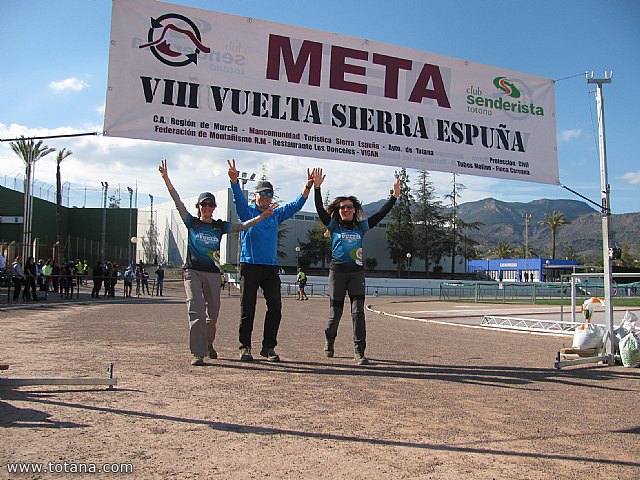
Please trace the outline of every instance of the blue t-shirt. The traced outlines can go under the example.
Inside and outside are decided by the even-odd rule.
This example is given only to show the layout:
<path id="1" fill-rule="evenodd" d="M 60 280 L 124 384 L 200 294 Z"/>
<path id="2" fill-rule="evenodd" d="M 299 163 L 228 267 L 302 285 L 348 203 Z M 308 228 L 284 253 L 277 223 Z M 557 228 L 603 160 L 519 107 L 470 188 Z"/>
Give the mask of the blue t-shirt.
<path id="1" fill-rule="evenodd" d="M 187 254 L 184 266 L 185 269 L 191 269 L 208 272 L 219 272 L 220 252 L 220 246 L 222 235 L 229 232 L 232 223 L 221 220 L 214 220 L 210 223 L 206 223 L 188 213 L 184 221 L 188 231 L 188 241 Z"/>
<path id="2" fill-rule="evenodd" d="M 327 227 L 331 235 L 332 249 L 332 267 L 343 270 L 358 270 L 363 269 L 363 255 L 362 250 L 363 238 L 365 234 L 369 229 L 369 225 L 367 220 L 355 223 L 353 228 L 351 229 L 339 224 L 336 218 L 333 218 Z"/>

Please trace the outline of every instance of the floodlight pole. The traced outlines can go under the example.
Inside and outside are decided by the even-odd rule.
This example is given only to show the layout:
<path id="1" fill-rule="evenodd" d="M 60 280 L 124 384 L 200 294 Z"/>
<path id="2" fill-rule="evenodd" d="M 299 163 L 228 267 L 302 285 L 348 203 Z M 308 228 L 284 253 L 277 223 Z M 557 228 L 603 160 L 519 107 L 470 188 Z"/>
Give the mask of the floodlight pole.
<path id="1" fill-rule="evenodd" d="M 611 83 L 612 79 L 612 72 L 605 72 L 604 78 L 594 78 L 593 73 L 590 75 L 586 73 L 587 84 L 597 84 L 596 96 L 599 130 L 599 143 L 601 190 L 602 246 L 603 250 L 604 282 L 605 304 L 606 324 L 609 335 L 606 344 L 609 366 L 614 364 L 613 308 L 612 297 L 612 251 L 610 247 L 609 224 L 609 218 L 611 214 L 610 201 L 610 185 L 608 184 L 605 129 L 604 114 L 604 100 L 602 90 L 602 85 L 606 83 Z"/>

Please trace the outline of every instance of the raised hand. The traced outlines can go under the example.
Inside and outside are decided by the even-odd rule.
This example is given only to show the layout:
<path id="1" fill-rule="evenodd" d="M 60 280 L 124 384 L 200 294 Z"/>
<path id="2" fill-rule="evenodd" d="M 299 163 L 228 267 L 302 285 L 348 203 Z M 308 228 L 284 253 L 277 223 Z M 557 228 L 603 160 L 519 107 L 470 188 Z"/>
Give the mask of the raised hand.
<path id="1" fill-rule="evenodd" d="M 393 195 L 395 198 L 399 198 L 401 189 L 401 180 L 399 179 L 397 179 L 393 185 Z"/>
<path id="2" fill-rule="evenodd" d="M 314 168 L 312 173 L 314 186 L 315 188 L 319 188 L 323 182 L 325 178 L 322 168 L 317 167 L 315 168 Z"/>
<path id="3" fill-rule="evenodd" d="M 229 166 L 228 173 L 231 183 L 238 183 L 238 171 L 236 168 L 235 159 L 230 160 L 226 160 Z"/>
<path id="4" fill-rule="evenodd" d="M 158 169 L 163 179 L 167 179 L 168 178 L 167 163 L 166 159 L 163 159 Z"/>

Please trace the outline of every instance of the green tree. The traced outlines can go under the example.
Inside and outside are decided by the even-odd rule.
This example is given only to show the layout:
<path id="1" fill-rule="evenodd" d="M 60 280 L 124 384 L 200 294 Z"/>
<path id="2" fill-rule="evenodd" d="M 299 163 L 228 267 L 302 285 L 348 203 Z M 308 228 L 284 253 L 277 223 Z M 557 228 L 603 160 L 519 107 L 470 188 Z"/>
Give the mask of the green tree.
<path id="1" fill-rule="evenodd" d="M 62 214 L 62 192 L 61 169 L 61 165 L 62 161 L 73 153 L 72 151 L 64 149 L 59 150 L 56 156 L 56 237 L 58 248 L 55 249 L 55 260 L 58 265 L 62 265 L 63 239 L 65 236 L 63 231 Z"/>
<path id="2" fill-rule="evenodd" d="M 453 173 L 452 186 L 452 191 L 444 196 L 450 203 L 450 212 L 447 222 L 449 226 L 449 233 L 447 237 L 448 251 L 451 257 L 451 266 L 450 273 L 452 277 L 455 272 L 455 265 L 456 255 L 465 255 L 465 247 L 472 240 L 466 237 L 466 230 L 477 230 L 483 224 L 480 222 L 466 222 L 461 219 L 458 214 L 458 200 L 461 196 L 461 192 L 466 189 L 465 185 L 458 182 L 456 173 Z"/>
<path id="3" fill-rule="evenodd" d="M 539 254 L 537 250 L 530 245 L 521 244 L 519 247 L 515 248 L 515 252 L 514 253 L 518 255 L 522 258 L 534 258 L 539 256 Z"/>
<path id="4" fill-rule="evenodd" d="M 367 269 L 373 271 L 377 266 L 377 259 L 374 257 L 367 257 L 369 258 L 365 258 L 365 262 L 364 263 Z"/>
<path id="5" fill-rule="evenodd" d="M 32 165 L 47 155 L 55 151 L 55 149 L 44 146 L 42 140 L 35 142 L 34 139 L 26 139 L 22 136 L 14 142 L 10 142 L 10 146 L 16 155 L 21 158 L 25 165 L 24 196 L 23 229 L 22 250 L 21 254 L 24 260 L 28 256 L 27 253 L 31 240 L 32 199 L 31 186 Z"/>
<path id="6" fill-rule="evenodd" d="M 320 263 L 323 270 L 326 268 L 326 264 L 330 260 L 331 254 L 331 243 L 329 238 L 325 236 L 326 227 L 320 223 L 316 223 L 312 229 L 308 231 L 306 235 L 308 240 L 307 242 L 300 242 L 301 253 L 300 258 L 300 262 L 302 266 L 311 266 L 309 265 Z"/>
<path id="7" fill-rule="evenodd" d="M 120 208 L 121 199 L 120 199 L 116 193 L 114 193 L 108 197 L 108 208 Z"/>
<path id="8" fill-rule="evenodd" d="M 398 277 L 400 277 L 401 271 L 406 269 L 407 258 L 405 254 L 413 252 L 414 242 L 414 226 L 412 221 L 410 207 L 413 199 L 409 185 L 409 178 L 405 168 L 401 168 L 400 172 L 395 171 L 395 178 L 401 180 L 400 195 L 389 215 L 390 221 L 387 222 L 387 227 L 385 232 L 391 259 L 397 266 Z"/>
<path id="9" fill-rule="evenodd" d="M 557 231 L 558 227 L 572 223 L 567 219 L 563 213 L 555 211 L 551 213 L 545 214 L 544 219 L 538 222 L 541 226 L 549 226 L 551 230 L 552 238 L 552 249 L 551 258 L 556 259 L 556 243 Z"/>
<path id="10" fill-rule="evenodd" d="M 445 245 L 445 233 L 443 227 L 443 208 L 441 202 L 435 197 L 435 188 L 433 182 L 430 180 L 428 171 L 422 170 L 418 173 L 417 188 L 413 190 L 416 200 L 415 207 L 412 216 L 414 226 L 415 234 L 414 254 L 419 258 L 424 260 L 424 271 L 428 279 L 429 268 L 432 261 L 438 261 L 444 253 Z"/>
<path id="11" fill-rule="evenodd" d="M 507 242 L 501 241 L 496 248 L 493 253 L 500 259 L 513 258 L 517 249 L 511 244 Z"/>

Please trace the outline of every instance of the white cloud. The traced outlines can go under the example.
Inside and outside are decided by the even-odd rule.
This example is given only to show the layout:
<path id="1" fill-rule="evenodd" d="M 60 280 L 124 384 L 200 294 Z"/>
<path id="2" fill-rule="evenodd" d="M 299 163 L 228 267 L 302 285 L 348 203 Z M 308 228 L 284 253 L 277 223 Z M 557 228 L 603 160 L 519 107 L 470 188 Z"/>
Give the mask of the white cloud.
<path id="1" fill-rule="evenodd" d="M 636 171 L 638 172 L 630 172 L 626 173 L 621 177 L 625 180 L 631 184 L 640 184 L 640 171 Z"/>
<path id="2" fill-rule="evenodd" d="M 582 131 L 581 127 L 576 129 L 564 130 L 560 132 L 559 139 L 564 142 L 567 142 L 573 139 L 580 137 L 582 135 Z"/>
<path id="3" fill-rule="evenodd" d="M 79 91 L 90 86 L 85 81 L 78 79 L 74 77 L 72 77 L 59 81 L 53 81 L 49 83 L 49 88 L 57 92 L 60 92 L 68 90 Z"/>
<path id="4" fill-rule="evenodd" d="M 102 114 L 106 113 L 105 112 L 105 109 L 106 107 L 104 103 L 103 104 L 97 107 L 96 109 L 97 113 Z"/>

